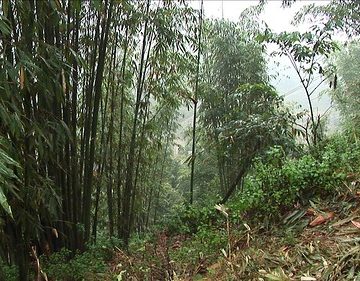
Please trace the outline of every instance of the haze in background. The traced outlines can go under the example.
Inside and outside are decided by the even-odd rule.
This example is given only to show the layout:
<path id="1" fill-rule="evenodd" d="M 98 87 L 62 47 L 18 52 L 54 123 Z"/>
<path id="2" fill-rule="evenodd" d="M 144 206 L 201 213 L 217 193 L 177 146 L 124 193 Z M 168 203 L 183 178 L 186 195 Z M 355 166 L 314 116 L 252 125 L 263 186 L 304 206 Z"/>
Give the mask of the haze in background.
<path id="1" fill-rule="evenodd" d="M 280 95 L 284 96 L 285 100 L 288 105 L 292 105 L 296 108 L 300 106 L 305 109 L 309 109 L 306 96 L 298 78 L 287 57 L 275 58 L 269 57 L 269 64 L 268 66 L 270 75 L 274 76 L 271 81 L 272 84 L 276 89 Z M 267 1 L 264 11 L 260 17 L 274 32 L 291 31 L 296 31 L 304 32 L 310 28 L 311 24 L 303 24 L 300 26 L 296 26 L 291 25 L 291 21 L 296 12 L 300 10 L 303 6 L 311 4 L 320 5 L 326 5 L 330 1 L 304 1 L 298 0 L 290 7 L 282 8 L 282 1 Z M 260 2 L 256 0 L 250 1 L 216 1 L 204 0 L 204 13 L 206 18 L 215 18 L 219 19 L 223 18 L 231 21 L 238 22 L 241 13 L 245 8 L 256 5 Z M 329 96 L 323 93 L 328 85 L 324 82 L 322 86 L 313 95 L 313 103 L 314 109 L 317 114 L 322 114 L 326 112 L 326 116 L 328 119 L 328 126 L 330 131 L 334 131 L 338 123 L 339 116 L 335 109 L 331 107 L 331 100 Z M 190 1 L 190 5 L 196 9 L 200 9 L 200 1 Z M 191 116 L 185 114 L 183 122 L 187 123 L 191 120 Z"/>

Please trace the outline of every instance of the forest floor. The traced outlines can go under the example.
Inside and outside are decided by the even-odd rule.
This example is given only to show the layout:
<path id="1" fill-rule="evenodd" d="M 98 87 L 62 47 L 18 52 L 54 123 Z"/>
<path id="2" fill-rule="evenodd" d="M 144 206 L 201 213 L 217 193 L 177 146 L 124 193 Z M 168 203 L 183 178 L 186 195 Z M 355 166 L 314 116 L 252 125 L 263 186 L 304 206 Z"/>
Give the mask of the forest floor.
<path id="1" fill-rule="evenodd" d="M 203 253 L 200 245 L 195 249 L 190 247 L 193 237 L 181 235 L 170 237 L 164 232 L 160 232 L 152 242 L 145 243 L 137 251 L 127 254 L 119 249 L 110 265 L 112 273 L 116 275 L 119 280 L 279 280 L 300 280 L 304 281 L 319 280 L 349 280 L 360 281 L 360 189 L 359 182 L 353 182 L 353 186 L 345 186 L 343 192 L 329 199 L 310 202 L 308 206 L 301 207 L 297 205 L 292 212 L 285 215 L 282 221 L 266 229 L 262 226 L 247 227 L 245 231 L 238 231 L 232 225 L 226 249 L 214 249 L 213 253 L 208 255 Z"/>

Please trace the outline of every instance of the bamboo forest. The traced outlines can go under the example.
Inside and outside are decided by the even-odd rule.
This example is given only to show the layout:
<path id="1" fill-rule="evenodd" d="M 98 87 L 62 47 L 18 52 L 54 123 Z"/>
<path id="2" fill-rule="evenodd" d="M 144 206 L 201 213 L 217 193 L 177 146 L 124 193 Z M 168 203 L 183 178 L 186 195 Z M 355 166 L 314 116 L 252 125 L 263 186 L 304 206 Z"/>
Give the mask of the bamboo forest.
<path id="1" fill-rule="evenodd" d="M 360 0 L 299 1 L 291 0 L 266 1 L 152 0 L 0 0 L 0 281 L 58 281 L 105 280 L 130 281 L 195 280 L 360 281 Z"/>

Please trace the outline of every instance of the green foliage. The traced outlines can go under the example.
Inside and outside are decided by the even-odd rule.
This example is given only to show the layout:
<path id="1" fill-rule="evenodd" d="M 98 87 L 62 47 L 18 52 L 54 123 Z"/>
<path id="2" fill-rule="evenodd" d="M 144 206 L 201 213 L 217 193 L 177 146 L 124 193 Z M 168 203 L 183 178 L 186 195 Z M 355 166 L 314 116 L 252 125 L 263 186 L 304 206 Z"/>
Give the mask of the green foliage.
<path id="1" fill-rule="evenodd" d="M 210 206 L 214 205 L 220 200 L 219 191 L 219 185 L 220 185 L 217 167 L 214 163 L 216 163 L 216 155 L 207 149 L 203 147 L 199 143 L 199 150 L 196 156 L 197 165 L 195 168 L 195 184 L 196 188 L 194 196 L 197 206 Z M 202 130 L 199 134 L 199 139 L 206 138 L 206 136 Z M 204 139 L 199 142 L 205 141 Z"/>
<path id="2" fill-rule="evenodd" d="M 82 253 L 76 252 L 75 254 L 71 251 L 65 248 L 62 249 L 58 252 L 52 254 L 49 258 L 42 256 L 40 263 L 44 272 L 46 273 L 49 278 L 53 278 L 55 280 L 95 280 L 107 272 L 108 268 L 107 262 L 112 258 L 112 246 L 115 241 L 110 240 L 105 240 L 94 245 L 89 245 L 87 250 Z"/>
<path id="3" fill-rule="evenodd" d="M 192 205 L 187 205 L 183 204 L 178 206 L 177 210 L 173 216 L 169 216 L 163 223 L 171 234 L 189 234 L 196 233 L 202 226 L 207 225 L 217 225 L 220 217 L 217 213 L 212 205 L 206 207 L 202 206 Z"/>
<path id="4" fill-rule="evenodd" d="M 5 264 L 1 259 L 0 262 L 0 280 L 12 281 L 16 281 L 19 280 L 19 276 L 17 267 L 14 265 L 9 265 Z"/>
<path id="5" fill-rule="evenodd" d="M 324 5 L 315 5 L 313 4 L 304 6 L 295 16 L 294 23 L 297 24 L 306 21 L 310 22 L 316 25 L 323 25 L 332 30 L 341 31 L 345 33 L 349 37 L 355 36 L 359 34 L 359 30 L 357 27 L 360 17 L 360 6 L 358 1 L 350 0 L 331 0 L 328 4 Z"/>
<path id="6" fill-rule="evenodd" d="M 331 31 L 314 26 L 310 32 L 301 33 L 299 32 L 283 32 L 279 34 L 275 34 L 268 30 L 262 35 L 259 38 L 265 41 L 278 44 L 280 51 L 273 54 L 285 55 L 293 59 L 292 63 L 296 63 L 299 68 L 295 69 L 303 73 L 312 74 L 316 72 L 322 73 L 322 65 L 320 60 L 314 60 L 315 57 L 323 56 L 328 57 L 330 53 L 331 53 L 338 49 L 338 46 L 336 42 L 332 40 L 332 35 Z"/>
<path id="7" fill-rule="evenodd" d="M 197 239 L 202 246 L 201 248 L 203 253 L 206 254 L 214 253 L 214 251 L 218 251 L 223 248 L 225 249 L 226 248 L 227 238 L 226 229 L 224 228 L 217 228 L 213 226 L 209 225 L 204 225 L 199 227 L 197 232 L 195 235 L 195 239 Z"/>
<path id="8" fill-rule="evenodd" d="M 221 250 L 226 248 L 227 238 L 225 229 L 219 229 L 208 225 L 204 225 L 198 228 L 198 232 L 191 237 L 191 240 L 185 241 L 181 248 L 171 252 L 171 257 L 175 262 L 177 266 L 187 265 L 197 265 L 200 258 L 205 256 L 209 260 L 214 260 L 219 254 Z"/>
<path id="9" fill-rule="evenodd" d="M 343 117 L 343 126 L 348 133 L 354 136 L 359 136 L 360 131 L 360 86 L 359 82 L 360 54 L 360 41 L 356 40 L 351 42 L 340 51 L 335 54 L 333 63 L 335 65 L 337 77 L 337 82 L 333 89 L 328 91 L 328 92 L 333 98 Z"/>
<path id="10" fill-rule="evenodd" d="M 273 144 L 285 144 L 289 139 L 289 121 L 292 117 L 291 113 L 282 105 L 283 101 L 271 87 L 263 84 L 245 84 L 240 86 L 232 97 L 229 97 L 230 102 L 233 106 L 233 110 L 229 110 L 225 115 L 229 121 L 221 128 L 219 128 L 221 141 L 225 141 L 224 145 L 236 150 L 241 151 L 240 158 L 245 158 L 249 155 L 260 152 L 265 148 Z"/>
<path id="11" fill-rule="evenodd" d="M 310 154 L 306 154 L 297 159 L 286 156 L 282 148 L 277 145 L 268 151 L 265 157 L 256 160 L 250 174 L 245 180 L 244 191 L 237 196 L 231 203 L 231 209 L 237 214 L 246 213 L 251 216 L 260 217 L 268 217 L 274 219 L 278 218 L 286 211 L 292 208 L 295 203 L 307 204 L 308 199 L 319 196 L 324 197 L 337 191 L 342 185 L 347 173 L 354 172 L 358 168 L 357 163 L 360 159 L 359 144 L 349 142 L 346 138 L 336 137 L 327 141 L 319 149 L 317 158 Z"/>
<path id="12" fill-rule="evenodd" d="M 15 182 L 19 180 L 14 171 L 16 169 L 20 169 L 19 164 L 10 157 L 6 151 L 8 144 L 4 138 L 0 136 L 0 207 L 13 219 L 13 216 L 11 208 L 8 202 L 6 194 L 9 193 L 13 193 L 10 195 L 16 196 L 16 188 L 14 185 Z"/>
<path id="13" fill-rule="evenodd" d="M 165 213 L 174 201 L 183 199 L 178 193 L 169 187 L 165 173 L 166 159 L 171 149 L 170 144 L 174 137 L 176 113 L 182 102 L 190 97 L 193 69 L 197 18 L 195 12 L 184 2 L 162 1 L 153 6 L 153 1 L 94 1 L 90 3 L 79 1 L 36 1 L 3 1 L 0 11 L 0 89 L 0 226 L 1 256 L 18 264 L 21 280 L 27 277 L 29 255 L 27 249 L 30 243 L 48 235 L 49 229 L 56 230 L 59 244 L 75 249 L 82 249 L 92 234 L 127 236 L 138 224 L 143 230 L 159 216 L 159 212 Z"/>
<path id="14" fill-rule="evenodd" d="M 326 26 L 313 25 L 310 31 L 302 33 L 297 31 L 291 32 L 282 32 L 278 34 L 274 33 L 269 29 L 266 29 L 264 33 L 258 36 L 258 40 L 261 42 L 274 43 L 279 47 L 279 51 L 274 51 L 272 55 L 287 56 L 299 79 L 302 86 L 308 102 L 308 106 L 309 114 L 302 124 L 296 124 L 302 129 L 306 141 L 309 146 L 316 146 L 322 137 L 321 115 L 317 116 L 313 106 L 312 97 L 314 93 L 323 82 L 332 75 L 333 69 L 325 69 L 324 59 L 328 58 L 330 54 L 338 50 L 338 45 L 332 38 L 333 30 Z M 320 82 L 313 83 L 317 74 L 321 78 Z"/>
<path id="15" fill-rule="evenodd" d="M 265 148 L 274 144 L 282 143 L 287 136 L 291 114 L 282 106 L 282 100 L 268 83 L 268 77 L 266 71 L 266 63 L 263 50 L 260 44 L 254 40 L 253 35 L 244 32 L 244 22 L 237 24 L 225 21 L 210 21 L 205 24 L 204 55 L 204 62 L 202 74 L 200 118 L 203 135 L 202 142 L 206 152 L 215 163 L 211 165 L 217 168 L 220 189 L 219 193 L 227 199 L 241 178 L 246 172 L 253 158 Z"/>
<path id="16" fill-rule="evenodd" d="M 120 245 L 120 241 L 102 240 L 106 236 L 119 235 L 126 245 L 131 232 L 136 228 L 143 232 L 160 219 L 171 233 L 193 234 L 194 242 L 178 252 L 178 259 L 198 260 L 198 253 L 208 254 L 215 253 L 226 244 L 223 218 L 213 207 L 219 196 L 233 191 L 248 170 L 255 156 L 263 152 L 271 145 L 280 144 L 285 146 L 293 141 L 289 136 L 289 122 L 293 118 L 269 83 L 263 47 L 254 40 L 254 36 L 262 26 L 253 20 L 258 19 L 263 6 L 251 9 L 242 14 L 243 22 L 205 21 L 203 46 L 197 46 L 199 21 L 195 11 L 184 1 L 158 1 L 100 1 L 34 1 L 3 1 L 0 11 L 0 121 L 0 256 L 18 264 L 18 268 L 1 264 L 0 279 L 23 280 L 28 277 L 29 245 L 52 233 L 60 244 L 70 248 L 41 258 L 41 265 L 50 278 L 84 280 L 99 278 L 106 270 L 106 261 L 111 258 L 113 243 Z M 314 154 L 295 159 L 286 156 L 279 147 L 275 147 L 264 157 L 256 160 L 251 174 L 245 182 L 243 197 L 235 202 L 234 212 L 230 212 L 230 221 L 239 223 L 243 212 L 269 212 L 273 216 L 308 196 L 326 195 L 334 189 L 349 171 L 357 172 L 356 164 L 359 159 L 358 145 L 353 147 L 346 141 L 339 139 L 322 144 Z M 177 111 L 182 104 L 196 103 L 192 97 L 196 64 L 195 52 L 203 49 L 199 99 L 201 106 L 201 152 L 197 155 L 196 190 L 197 206 L 182 206 L 189 174 L 176 161 L 169 156 L 175 136 Z M 330 34 L 314 26 L 313 31 L 304 33 L 265 34 L 265 39 L 278 43 L 301 65 L 298 70 L 310 74 L 323 71 L 315 55 L 327 56 L 335 47 Z M 75 250 L 91 239 L 91 224 L 99 242 L 81 253 Z M 355 93 L 357 88 L 351 85 L 345 91 Z"/>
<path id="17" fill-rule="evenodd" d="M 360 172 L 359 162 L 360 158 L 360 143 L 350 135 L 351 136 L 343 135 L 335 135 L 327 140 L 323 142 L 323 145 L 320 149 L 324 151 L 321 157 L 327 162 L 329 166 L 333 171 L 339 175 L 344 175 L 348 173 L 355 173 L 355 174 Z"/>
<path id="18" fill-rule="evenodd" d="M 159 193 L 159 204 L 157 207 L 157 211 L 160 217 L 162 217 L 163 216 L 166 220 L 166 216 L 170 216 L 178 211 L 176 206 L 180 206 L 184 201 L 184 199 L 181 195 L 177 189 L 173 188 L 167 183 L 163 183 L 161 187 L 158 188 L 162 188 L 161 189 Z"/>
<path id="19" fill-rule="evenodd" d="M 53 253 L 50 257 L 48 261 L 46 257 L 41 257 L 44 259 L 40 259 L 42 263 L 44 268 L 44 272 L 51 278 L 52 277 L 56 279 L 65 279 L 73 275 L 74 271 L 68 263 L 69 260 L 71 256 L 71 251 L 67 249 L 63 248 L 60 252 Z"/>

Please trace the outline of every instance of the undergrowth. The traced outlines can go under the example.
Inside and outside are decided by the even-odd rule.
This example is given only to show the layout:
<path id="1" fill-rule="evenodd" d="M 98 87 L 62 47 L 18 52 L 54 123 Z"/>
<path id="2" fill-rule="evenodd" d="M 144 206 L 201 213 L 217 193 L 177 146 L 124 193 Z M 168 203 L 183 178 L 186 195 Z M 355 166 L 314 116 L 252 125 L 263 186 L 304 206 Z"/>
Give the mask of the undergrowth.
<path id="1" fill-rule="evenodd" d="M 335 137 L 322 143 L 315 152 L 303 154 L 295 158 L 286 154 L 280 146 L 272 147 L 266 154 L 256 159 L 244 183 L 243 190 L 239 191 L 226 206 L 219 206 L 215 209 L 214 204 L 206 207 L 179 205 L 174 214 L 145 237 L 135 237 L 131 240 L 129 252 L 124 252 L 119 249 L 120 241 L 102 239 L 82 253 L 72 253 L 64 248 L 48 257 L 42 256 L 39 263 L 50 280 L 184 280 L 191 278 L 207 280 L 273 280 L 294 280 L 302 276 L 314 276 L 323 280 L 339 280 L 344 277 L 360 281 L 359 268 L 355 262 L 360 260 L 358 252 L 359 241 L 354 238 L 359 230 L 353 228 L 347 218 L 360 218 L 358 189 L 359 179 L 360 145 L 343 137 Z M 308 226 L 312 218 L 333 211 L 338 222 L 313 229 Z M 17 280 L 16 268 L 7 266 L 2 262 L 0 276 L 5 280 Z M 343 231 L 349 240 L 342 240 Z M 341 228 L 346 224 L 346 232 Z"/>
<path id="2" fill-rule="evenodd" d="M 50 256 L 42 255 L 39 260 L 42 272 L 45 273 L 48 280 L 71 281 L 90 280 L 113 280 L 112 276 L 109 272 L 109 262 L 113 259 L 114 253 L 115 245 L 120 245 L 120 241 L 117 238 L 107 239 L 100 237 L 96 243 L 88 244 L 84 252 L 72 252 L 64 247 L 60 251 L 52 253 Z"/>

